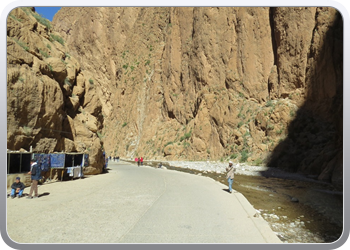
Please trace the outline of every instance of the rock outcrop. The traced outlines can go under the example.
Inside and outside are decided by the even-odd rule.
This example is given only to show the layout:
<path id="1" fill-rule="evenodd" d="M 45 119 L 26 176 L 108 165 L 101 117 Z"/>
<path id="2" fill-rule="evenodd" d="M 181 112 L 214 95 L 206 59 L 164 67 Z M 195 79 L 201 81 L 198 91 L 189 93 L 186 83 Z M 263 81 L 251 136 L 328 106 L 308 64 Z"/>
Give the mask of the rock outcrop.
<path id="1" fill-rule="evenodd" d="M 63 39 L 70 54 L 86 73 L 77 73 L 73 91 L 68 89 L 63 92 L 63 97 L 70 93 L 75 95 L 65 99 L 64 106 L 80 115 L 70 115 L 74 121 L 78 120 L 88 128 L 85 132 L 75 128 L 75 134 L 83 138 L 98 134 L 108 155 L 132 158 L 142 155 L 145 159 L 190 160 L 231 160 L 256 164 L 265 164 L 295 172 L 317 175 L 320 179 L 342 184 L 342 106 L 343 68 L 342 64 L 343 30 L 341 15 L 335 9 L 326 7 L 287 7 L 283 8 L 255 7 L 224 7 L 220 8 L 204 7 L 63 7 L 55 16 L 53 21 L 54 29 Z M 42 75 L 54 78 L 60 85 L 64 75 L 74 78 L 75 67 L 67 65 L 65 73 L 58 61 L 56 74 L 47 70 L 47 59 L 40 64 L 36 63 Z M 13 57 L 12 61 L 31 66 L 33 57 L 24 52 L 22 57 Z M 67 111 L 57 106 L 58 113 Z M 26 137 L 17 141 L 22 144 Z"/>
<path id="2" fill-rule="evenodd" d="M 34 12 L 34 8 L 17 8 L 10 12 L 7 23 L 7 149 L 12 150 L 29 150 L 31 145 L 34 152 L 50 153 L 55 152 L 79 152 L 90 153 L 90 166 L 84 169 L 84 174 L 96 174 L 101 172 L 103 166 L 102 145 L 98 134 L 103 125 L 103 119 L 96 111 L 101 105 L 98 98 L 90 98 L 97 95 L 95 87 L 89 81 L 93 73 L 81 69 L 80 63 L 71 55 L 68 48 L 64 45 L 64 41 L 58 33 L 54 32 L 51 23 Z"/>

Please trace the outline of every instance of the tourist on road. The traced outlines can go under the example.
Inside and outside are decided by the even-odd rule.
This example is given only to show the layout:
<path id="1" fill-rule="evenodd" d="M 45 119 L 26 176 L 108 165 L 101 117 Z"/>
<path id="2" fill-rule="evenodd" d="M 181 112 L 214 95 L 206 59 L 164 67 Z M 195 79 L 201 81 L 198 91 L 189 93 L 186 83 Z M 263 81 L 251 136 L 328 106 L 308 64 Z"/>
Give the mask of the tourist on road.
<path id="1" fill-rule="evenodd" d="M 104 172 L 107 172 L 108 164 L 108 157 L 106 157 L 105 160 L 104 168 Z"/>
<path id="2" fill-rule="evenodd" d="M 19 198 L 22 197 L 23 191 L 25 187 L 25 185 L 21 182 L 20 181 L 20 177 L 16 177 L 16 178 L 15 182 L 11 185 L 11 196 L 12 200 L 14 198 L 16 193 L 18 193 L 17 197 Z"/>
<path id="3" fill-rule="evenodd" d="M 140 166 L 141 161 L 139 157 L 138 156 L 137 161 L 138 166 Z"/>
<path id="4" fill-rule="evenodd" d="M 143 157 L 140 158 L 141 166 L 143 166 Z"/>
<path id="5" fill-rule="evenodd" d="M 233 167 L 233 162 L 231 161 L 229 161 L 229 165 L 226 169 L 227 174 L 226 176 L 228 180 L 229 188 L 229 192 L 232 193 L 232 186 L 234 179 L 234 172 L 236 171 L 236 167 L 234 165 Z"/>
<path id="6" fill-rule="evenodd" d="M 31 168 L 30 172 L 27 173 L 30 175 L 31 175 L 31 179 L 32 181 L 30 190 L 29 195 L 27 198 L 27 199 L 38 198 L 38 187 L 37 189 L 38 182 L 41 178 L 41 169 L 40 167 L 34 159 L 32 159 L 30 163 L 31 163 Z M 34 197 L 32 196 L 33 192 L 34 190 Z"/>

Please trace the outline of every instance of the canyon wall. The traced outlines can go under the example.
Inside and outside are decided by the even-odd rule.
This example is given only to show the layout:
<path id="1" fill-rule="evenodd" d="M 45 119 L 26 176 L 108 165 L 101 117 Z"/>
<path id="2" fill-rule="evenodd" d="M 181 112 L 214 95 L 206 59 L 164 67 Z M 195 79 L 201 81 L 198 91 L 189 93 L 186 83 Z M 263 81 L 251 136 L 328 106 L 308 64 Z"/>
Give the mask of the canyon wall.
<path id="1" fill-rule="evenodd" d="M 343 28 L 341 15 L 334 8 L 320 7 L 288 7 L 282 8 L 252 7 L 64 7 L 54 16 L 52 27 L 62 38 L 70 54 L 79 64 L 85 80 L 84 94 L 79 95 L 79 103 L 74 112 L 75 117 L 90 115 L 98 120 L 95 140 L 102 143 L 107 155 L 131 158 L 142 156 L 147 160 L 230 160 L 252 164 L 265 164 L 295 172 L 301 172 L 342 185 L 342 148 Z M 70 112 L 61 106 L 57 106 L 54 117 Z M 89 81 L 93 83 L 94 90 L 89 91 Z"/>
<path id="2" fill-rule="evenodd" d="M 34 12 L 34 8 L 17 8 L 10 12 L 7 21 L 7 150 L 29 151 L 31 146 L 34 152 L 42 153 L 65 152 L 80 152 L 89 154 L 89 166 L 84 169 L 84 174 L 94 174 L 101 173 L 103 165 L 102 144 L 97 133 L 103 126 L 103 118 L 100 112 L 102 106 L 98 98 L 95 87 L 89 80 L 93 77 L 93 72 L 82 70 L 79 62 L 70 53 L 63 40 L 58 33 L 53 31 L 51 23 Z"/>

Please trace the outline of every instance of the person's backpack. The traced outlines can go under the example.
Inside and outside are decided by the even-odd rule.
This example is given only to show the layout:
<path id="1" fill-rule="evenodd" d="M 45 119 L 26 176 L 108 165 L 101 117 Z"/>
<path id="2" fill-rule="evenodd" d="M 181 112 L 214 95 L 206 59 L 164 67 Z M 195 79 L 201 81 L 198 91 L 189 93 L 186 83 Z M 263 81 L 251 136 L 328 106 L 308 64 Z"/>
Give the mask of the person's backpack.
<path id="1" fill-rule="evenodd" d="M 36 175 L 39 176 L 41 175 L 41 167 L 37 164 L 35 164 L 32 168 L 31 174 L 34 176 Z"/>

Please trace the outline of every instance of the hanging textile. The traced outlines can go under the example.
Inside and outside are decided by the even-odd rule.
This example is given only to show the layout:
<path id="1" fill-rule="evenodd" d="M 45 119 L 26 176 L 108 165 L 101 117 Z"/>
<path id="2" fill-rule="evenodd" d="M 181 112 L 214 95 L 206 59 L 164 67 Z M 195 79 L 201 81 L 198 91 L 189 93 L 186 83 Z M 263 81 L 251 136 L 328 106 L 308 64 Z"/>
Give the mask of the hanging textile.
<path id="1" fill-rule="evenodd" d="M 42 171 L 49 171 L 50 169 L 50 155 L 48 154 L 44 154 L 34 153 L 33 155 L 35 160 L 36 160 L 38 165 L 40 166 Z"/>
<path id="2" fill-rule="evenodd" d="M 73 172 L 73 177 L 75 178 L 80 177 L 80 166 L 76 166 L 78 167 L 74 167 Z"/>
<path id="3" fill-rule="evenodd" d="M 72 177 L 73 175 L 73 171 L 74 167 L 67 167 L 66 170 L 67 168 L 67 173 L 70 174 L 68 175 Z"/>
<path id="4" fill-rule="evenodd" d="M 89 155 L 88 154 L 84 154 L 84 167 L 90 166 L 89 165 Z"/>
<path id="5" fill-rule="evenodd" d="M 64 168 L 65 164 L 65 154 L 50 154 L 50 162 L 51 168 Z"/>

